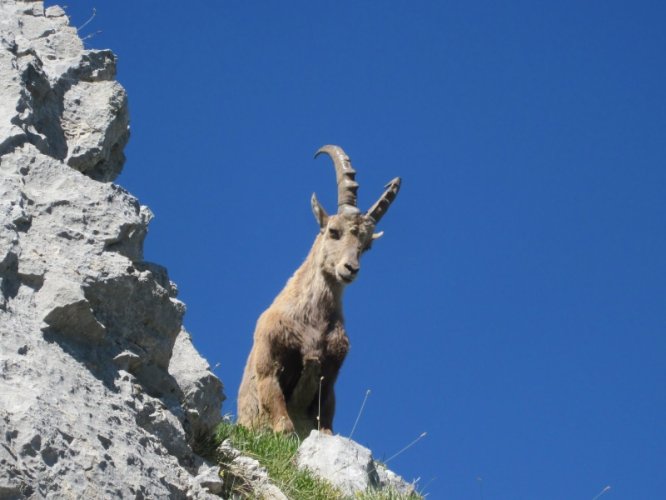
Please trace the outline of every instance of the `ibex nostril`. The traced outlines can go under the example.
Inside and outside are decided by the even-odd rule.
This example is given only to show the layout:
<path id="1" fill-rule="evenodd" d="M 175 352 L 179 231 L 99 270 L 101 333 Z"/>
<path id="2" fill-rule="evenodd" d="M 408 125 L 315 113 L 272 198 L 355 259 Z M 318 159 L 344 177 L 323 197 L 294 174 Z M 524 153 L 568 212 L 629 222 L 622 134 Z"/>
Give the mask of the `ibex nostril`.
<path id="1" fill-rule="evenodd" d="M 358 267 L 356 267 L 348 263 L 346 265 L 345 263 L 345 268 L 352 274 L 354 275 L 357 274 L 360 268 Z"/>

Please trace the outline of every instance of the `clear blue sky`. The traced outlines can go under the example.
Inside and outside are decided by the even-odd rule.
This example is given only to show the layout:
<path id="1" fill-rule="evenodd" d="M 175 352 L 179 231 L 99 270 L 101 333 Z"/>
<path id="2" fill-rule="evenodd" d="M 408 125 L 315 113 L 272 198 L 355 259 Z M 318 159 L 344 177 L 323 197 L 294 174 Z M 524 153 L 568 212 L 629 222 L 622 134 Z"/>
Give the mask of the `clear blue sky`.
<path id="1" fill-rule="evenodd" d="M 346 320 L 352 348 L 338 380 L 337 432 L 349 434 L 367 388 L 373 390 L 354 437 L 385 459 L 427 430 L 429 436 L 389 464 L 408 479 L 419 477 L 431 499 L 481 499 L 477 477 L 483 478 L 483 499 L 591 499 L 609 484 L 605 499 L 666 499 L 666 4 L 661 1 L 410 1 L 180 2 L 88 0 L 67 3 L 74 24 L 81 27 L 96 6 L 97 16 L 80 31 L 91 48 L 111 48 L 119 55 L 119 80 L 128 90 L 132 122 L 125 171 L 117 180 L 156 213 L 146 244 L 146 258 L 167 266 L 189 308 L 185 321 L 197 346 L 226 384 L 225 412 L 235 412 L 235 399 L 255 322 L 305 256 L 317 230 L 308 202 L 312 191 L 333 211 L 336 191 L 331 162 L 311 159 L 317 147 L 331 142 L 345 148 L 358 172 L 360 204 L 369 207 L 392 177 L 403 176 L 403 190 L 380 226 L 386 234 L 364 258 L 361 275 L 345 295 Z"/>

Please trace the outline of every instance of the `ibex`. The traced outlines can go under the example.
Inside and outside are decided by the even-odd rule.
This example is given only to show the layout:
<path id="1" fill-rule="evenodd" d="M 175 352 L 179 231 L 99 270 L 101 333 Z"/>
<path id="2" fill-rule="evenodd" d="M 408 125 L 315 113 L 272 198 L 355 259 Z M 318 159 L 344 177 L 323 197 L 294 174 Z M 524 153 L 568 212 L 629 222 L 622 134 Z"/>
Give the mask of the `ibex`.
<path id="1" fill-rule="evenodd" d="M 340 147 L 328 145 L 318 150 L 315 157 L 324 152 L 332 159 L 335 168 L 338 188 L 338 214 L 329 216 L 313 194 L 311 200 L 312 209 L 320 230 L 306 259 L 266 311 L 259 317 L 254 334 L 254 342 L 247 361 L 238 396 L 238 423 L 248 428 L 271 428 L 276 432 L 295 433 L 302 437 L 315 428 L 331 434 L 335 407 L 334 383 L 349 348 L 349 341 L 345 331 L 342 307 L 343 289 L 356 278 L 360 268 L 360 257 L 382 233 L 374 233 L 375 226 L 383 216 L 397 195 L 401 182 L 400 178 L 393 179 L 377 202 L 363 215 L 357 207 L 356 196 L 358 186 L 350 159 Z"/>

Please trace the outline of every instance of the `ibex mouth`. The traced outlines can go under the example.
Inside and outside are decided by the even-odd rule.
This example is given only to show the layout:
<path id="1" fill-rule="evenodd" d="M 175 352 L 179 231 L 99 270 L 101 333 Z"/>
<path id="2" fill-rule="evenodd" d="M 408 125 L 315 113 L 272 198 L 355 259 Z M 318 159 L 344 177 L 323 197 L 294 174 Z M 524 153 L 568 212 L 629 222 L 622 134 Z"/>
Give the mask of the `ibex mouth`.
<path id="1" fill-rule="evenodd" d="M 347 274 L 349 275 L 342 274 L 338 272 L 337 275 L 340 280 L 346 284 L 353 282 L 357 275 L 353 274 Z"/>

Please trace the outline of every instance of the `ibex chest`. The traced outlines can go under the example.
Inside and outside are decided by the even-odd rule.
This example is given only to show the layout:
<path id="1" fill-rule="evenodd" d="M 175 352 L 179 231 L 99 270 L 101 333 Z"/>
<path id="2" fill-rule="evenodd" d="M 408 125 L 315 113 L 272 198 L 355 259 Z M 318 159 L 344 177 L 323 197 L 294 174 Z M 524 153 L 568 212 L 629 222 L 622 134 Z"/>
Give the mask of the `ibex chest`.
<path id="1" fill-rule="evenodd" d="M 349 340 L 346 334 L 345 328 L 340 321 L 335 324 L 317 328 L 315 327 L 309 328 L 301 342 L 301 353 L 304 359 L 318 359 L 321 363 L 330 358 L 341 361 L 346 355 L 349 349 Z"/>

